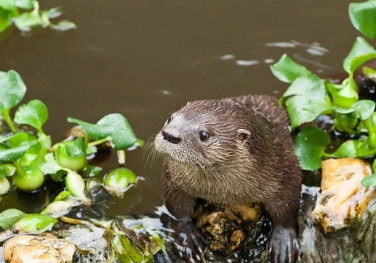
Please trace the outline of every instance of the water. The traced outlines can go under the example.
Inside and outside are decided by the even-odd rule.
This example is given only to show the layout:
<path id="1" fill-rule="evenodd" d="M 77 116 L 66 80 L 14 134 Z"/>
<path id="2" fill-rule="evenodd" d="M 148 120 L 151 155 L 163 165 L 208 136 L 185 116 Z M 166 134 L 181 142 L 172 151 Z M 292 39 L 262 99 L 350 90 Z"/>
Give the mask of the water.
<path id="1" fill-rule="evenodd" d="M 50 109 L 50 117 L 45 130 L 53 136 L 55 142 L 63 138 L 63 133 L 72 126 L 65 121 L 68 116 L 76 117 L 93 123 L 108 113 L 119 112 L 127 116 L 138 137 L 147 140 L 157 133 L 170 113 L 184 105 L 188 100 L 223 97 L 257 93 L 280 95 L 287 86 L 275 79 L 270 72 L 269 65 L 277 60 L 285 51 L 294 59 L 310 68 L 314 72 L 325 75 L 340 71 L 342 67 L 342 61 L 350 49 L 358 33 L 352 28 L 347 13 L 348 1 L 301 0 L 279 1 L 209 0 L 203 1 L 169 0 L 150 1 L 140 0 L 80 0 L 50 1 L 43 0 L 40 7 L 45 8 L 62 5 L 65 18 L 74 21 L 79 29 L 66 32 L 55 32 L 51 30 L 44 30 L 29 37 L 23 37 L 16 31 L 8 38 L 0 42 L 0 70 L 14 69 L 20 73 L 28 87 L 26 101 L 35 98 L 43 100 Z M 127 155 L 127 167 L 146 178 L 137 189 L 132 189 L 123 200 L 113 200 L 108 206 L 108 215 L 134 213 L 150 213 L 163 202 L 160 181 L 160 169 L 158 161 L 154 165 L 146 164 L 139 149 Z M 39 206 L 29 206 L 39 198 L 19 202 L 18 196 L 5 198 L 0 204 L 0 210 L 14 206 L 26 211 L 39 211 Z M 116 167 L 115 154 L 105 165 L 105 171 Z"/>

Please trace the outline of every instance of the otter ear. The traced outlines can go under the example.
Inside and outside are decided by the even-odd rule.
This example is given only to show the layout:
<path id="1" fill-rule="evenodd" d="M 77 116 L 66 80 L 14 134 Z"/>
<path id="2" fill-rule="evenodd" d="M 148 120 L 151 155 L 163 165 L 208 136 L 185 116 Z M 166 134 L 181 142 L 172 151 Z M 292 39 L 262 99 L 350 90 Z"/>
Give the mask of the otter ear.
<path id="1" fill-rule="evenodd" d="M 237 134 L 238 138 L 243 145 L 250 137 L 250 131 L 249 131 L 245 129 L 238 129 Z"/>

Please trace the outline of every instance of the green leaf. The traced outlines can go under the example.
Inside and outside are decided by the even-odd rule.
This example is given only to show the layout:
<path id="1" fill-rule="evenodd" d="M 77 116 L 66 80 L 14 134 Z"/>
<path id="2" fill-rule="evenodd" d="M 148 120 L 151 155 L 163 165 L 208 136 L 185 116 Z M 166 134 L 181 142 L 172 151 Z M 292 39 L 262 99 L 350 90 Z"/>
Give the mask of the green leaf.
<path id="1" fill-rule="evenodd" d="M 39 166 L 39 164 L 43 162 L 44 156 L 46 154 L 46 150 L 44 149 L 42 150 L 40 143 L 36 142 L 28 148 L 28 149 L 25 153 L 17 162 L 22 166 L 30 165 L 35 166 Z"/>
<path id="2" fill-rule="evenodd" d="M 294 151 L 300 162 L 302 169 L 307 170 L 315 170 L 321 168 L 321 160 L 324 154 L 325 154 L 325 150 L 329 143 L 330 143 L 330 139 L 329 135 L 322 130 L 316 127 L 307 127 L 302 130 L 297 136 L 295 140 L 294 147 Z"/>
<path id="3" fill-rule="evenodd" d="M 5 164 L 0 164 L 0 173 L 4 174 L 6 176 L 12 176 L 14 173 L 16 169 L 15 166 L 10 163 L 3 163 Z"/>
<path id="4" fill-rule="evenodd" d="M 61 201 L 66 199 L 72 194 L 69 191 L 65 190 L 61 192 L 55 197 L 54 201 Z"/>
<path id="5" fill-rule="evenodd" d="M 0 213 L 0 227 L 6 230 L 13 226 L 12 225 L 18 221 L 22 218 L 26 216 L 26 214 L 18 209 L 10 208 Z"/>
<path id="6" fill-rule="evenodd" d="M 49 216 L 45 215 L 26 215 L 26 216 L 22 218 L 13 225 L 12 230 L 19 233 L 38 234 L 46 231 L 50 231 L 54 225 L 58 222 L 58 220 Z"/>
<path id="7" fill-rule="evenodd" d="M 126 235 L 114 234 L 111 239 L 111 244 L 113 249 L 115 250 L 117 259 L 122 263 L 139 262 L 146 262 L 142 253 L 135 244 L 132 243 L 132 242 Z"/>
<path id="8" fill-rule="evenodd" d="M 10 10 L 14 8 L 15 8 L 14 1 L 15 0 L 1 0 L 0 3 L 0 8 L 2 8 L 6 10 Z"/>
<path id="9" fill-rule="evenodd" d="M 22 79 L 18 73 L 12 70 L 7 71 L 9 72 L 0 72 L 0 113 L 7 109 L 10 109 L 17 105 L 24 97 L 26 91 L 26 87 Z"/>
<path id="10" fill-rule="evenodd" d="M 75 29 L 77 28 L 76 24 L 70 21 L 64 20 L 61 21 L 57 23 L 59 24 L 54 25 L 54 29 L 61 31 L 66 31 L 71 29 Z"/>
<path id="11" fill-rule="evenodd" d="M 54 174 L 63 169 L 57 162 L 54 157 L 53 153 L 47 153 L 45 156 L 45 162 L 41 167 L 41 171 L 45 174 Z"/>
<path id="12" fill-rule="evenodd" d="M 365 66 L 362 67 L 362 72 L 365 76 L 366 74 L 366 77 L 375 81 L 376 79 L 376 70 L 372 68 Z"/>
<path id="13" fill-rule="evenodd" d="M 75 157 L 86 156 L 85 147 L 84 143 L 83 138 L 79 137 L 74 140 L 65 142 L 67 152 L 69 157 Z"/>
<path id="14" fill-rule="evenodd" d="M 376 149 L 373 148 L 370 144 L 369 138 L 364 138 L 366 139 L 362 139 L 358 140 L 357 149 L 357 153 L 358 157 L 364 158 L 365 157 L 371 157 L 371 156 L 376 154 Z"/>
<path id="15" fill-rule="evenodd" d="M 29 125 L 35 128 L 39 131 L 42 131 L 42 126 L 44 125 L 48 118 L 48 110 L 46 106 L 42 101 L 38 100 L 32 100 L 26 104 L 20 106 L 16 112 L 15 115 L 14 121 L 19 124 L 24 124 Z"/>
<path id="16" fill-rule="evenodd" d="M 34 5 L 33 6 L 33 1 L 31 0 L 14 0 L 14 5 L 22 9 L 30 10 L 33 9 Z"/>
<path id="17" fill-rule="evenodd" d="M 344 60 L 343 63 L 343 67 L 345 71 L 349 73 L 350 77 L 351 78 L 352 78 L 354 71 L 360 66 L 366 62 L 371 59 L 376 58 L 376 51 L 365 39 L 361 37 L 357 37 L 355 42 L 350 52 Z"/>
<path id="18" fill-rule="evenodd" d="M 74 140 L 58 143 L 56 149 L 55 155 L 57 161 L 59 165 L 65 168 L 78 171 L 85 167 L 87 162 L 86 157 L 85 146 L 82 138 L 80 137 Z"/>
<path id="19" fill-rule="evenodd" d="M 290 83 L 292 82 L 299 77 L 308 76 L 312 74 L 308 69 L 294 62 L 288 55 L 284 54 L 283 54 L 279 61 L 273 65 L 269 66 L 274 76 L 283 82 Z"/>
<path id="20" fill-rule="evenodd" d="M 6 138 L 6 143 L 9 148 L 17 147 L 23 145 L 29 145 L 33 144 L 37 142 L 37 140 L 35 136 L 27 132 L 18 132 Z"/>
<path id="21" fill-rule="evenodd" d="M 14 161 L 23 156 L 24 154 L 29 148 L 32 144 L 26 144 L 24 145 L 23 145 L 9 149 L 4 150 L 0 150 L 0 161 Z"/>
<path id="22" fill-rule="evenodd" d="M 349 8 L 349 13 L 350 19 L 354 27 L 366 36 L 370 38 L 376 38 L 376 1 L 365 1 L 367 2 L 355 3 L 350 3 Z"/>
<path id="23" fill-rule="evenodd" d="M 82 121 L 81 120 L 69 117 L 68 122 L 72 123 L 76 123 L 80 125 L 90 137 L 95 140 L 100 140 L 109 137 L 114 145 L 114 148 L 118 150 L 131 148 L 133 146 L 137 143 L 137 139 L 129 123 L 126 118 L 122 115 L 117 113 L 113 113 L 105 116 L 96 123 L 98 124 L 93 124 Z"/>
<path id="24" fill-rule="evenodd" d="M 291 84 L 283 95 L 283 97 L 287 97 L 297 95 L 298 95 L 310 97 L 314 96 L 319 98 L 317 99 L 323 99 L 327 96 L 324 83 L 318 76 L 311 74 L 312 75 L 300 77 L 294 80 L 292 84 Z"/>
<path id="25" fill-rule="evenodd" d="M 369 118 L 373 115 L 375 108 L 375 102 L 370 100 L 362 100 L 355 102 L 353 106 L 352 104 L 352 109 L 354 109 L 354 114 L 355 112 L 356 116 L 362 120 L 365 120 Z"/>
<path id="26" fill-rule="evenodd" d="M 350 108 L 358 99 L 358 94 L 356 90 L 357 88 L 355 81 L 352 79 L 346 79 L 343 84 L 340 85 L 334 84 L 329 81 L 325 81 L 325 86 L 327 90 L 328 90 L 332 97 L 334 105 L 339 107 Z"/>
<path id="27" fill-rule="evenodd" d="M 48 26 L 39 14 L 40 13 L 36 12 L 30 11 L 32 12 L 27 12 L 23 13 L 15 18 L 14 20 L 15 24 L 19 30 L 24 31 L 30 31 L 32 27 L 41 26 L 45 27 Z"/>
<path id="28" fill-rule="evenodd" d="M 294 81 L 283 95 L 281 99 L 282 104 L 284 100 L 286 100 L 285 104 L 289 115 L 291 124 L 291 128 L 294 129 L 304 123 L 310 122 L 316 119 L 320 114 L 328 111 L 332 109 L 332 105 L 330 100 L 326 93 L 325 87 L 323 81 L 318 77 L 314 75 L 310 75 L 309 77 L 302 77 L 298 78 Z"/>
<path id="29" fill-rule="evenodd" d="M 8 28 L 11 24 L 13 18 L 18 15 L 18 11 L 16 7 L 14 6 L 8 9 L 5 9 L 1 4 L 2 1 L 0 1 L 0 32 L 2 32 Z"/>
<path id="30" fill-rule="evenodd" d="M 367 188 L 367 187 L 371 187 L 376 185 L 376 173 L 369 175 L 363 178 L 361 182 L 362 185 Z"/>
<path id="31" fill-rule="evenodd" d="M 83 172 L 85 172 L 85 177 L 93 177 L 97 176 L 101 173 L 102 169 L 102 167 L 90 165 L 91 164 L 86 164 L 85 169 L 84 167 Z"/>
<path id="32" fill-rule="evenodd" d="M 332 155 L 332 157 L 357 157 L 357 153 L 358 141 L 354 140 L 348 140 L 341 144 L 338 148 Z"/>
<path id="33" fill-rule="evenodd" d="M 49 19 L 52 19 L 58 17 L 62 14 L 61 7 L 56 7 L 52 8 L 46 11 Z"/>

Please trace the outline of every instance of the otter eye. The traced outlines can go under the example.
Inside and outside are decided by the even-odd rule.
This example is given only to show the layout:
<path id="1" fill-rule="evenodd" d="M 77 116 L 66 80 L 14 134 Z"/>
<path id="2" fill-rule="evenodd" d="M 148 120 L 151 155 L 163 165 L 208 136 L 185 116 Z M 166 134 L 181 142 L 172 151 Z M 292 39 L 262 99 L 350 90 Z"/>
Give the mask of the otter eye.
<path id="1" fill-rule="evenodd" d="M 209 134 L 208 133 L 204 131 L 200 131 L 199 133 L 200 139 L 202 142 L 207 141 L 209 137 Z"/>

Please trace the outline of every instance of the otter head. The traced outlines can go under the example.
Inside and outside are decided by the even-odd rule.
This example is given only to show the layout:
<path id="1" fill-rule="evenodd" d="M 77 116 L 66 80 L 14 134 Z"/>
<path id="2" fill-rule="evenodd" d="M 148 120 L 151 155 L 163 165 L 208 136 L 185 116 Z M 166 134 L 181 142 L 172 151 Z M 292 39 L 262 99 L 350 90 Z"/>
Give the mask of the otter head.
<path id="1" fill-rule="evenodd" d="M 171 115 L 169 119 L 165 122 L 164 126 L 155 139 L 155 144 L 157 151 L 167 154 L 171 158 L 185 164 L 204 169 L 224 166 L 233 159 L 238 157 L 240 152 L 248 152 L 247 147 L 247 141 L 251 138 L 249 113 L 246 108 L 232 103 L 225 100 L 204 100 L 198 101 L 190 102 L 184 107 Z"/>

